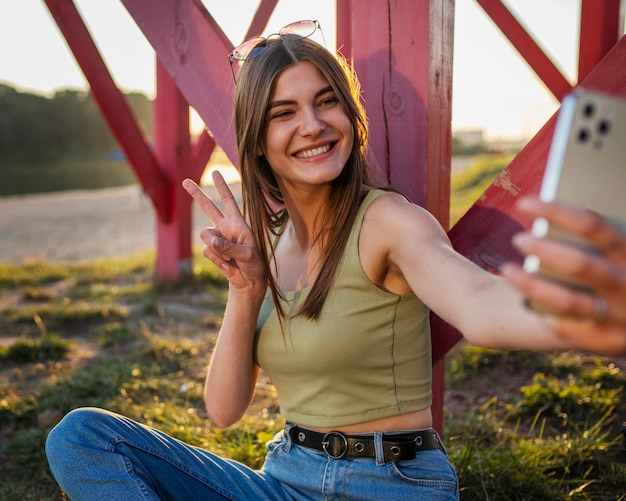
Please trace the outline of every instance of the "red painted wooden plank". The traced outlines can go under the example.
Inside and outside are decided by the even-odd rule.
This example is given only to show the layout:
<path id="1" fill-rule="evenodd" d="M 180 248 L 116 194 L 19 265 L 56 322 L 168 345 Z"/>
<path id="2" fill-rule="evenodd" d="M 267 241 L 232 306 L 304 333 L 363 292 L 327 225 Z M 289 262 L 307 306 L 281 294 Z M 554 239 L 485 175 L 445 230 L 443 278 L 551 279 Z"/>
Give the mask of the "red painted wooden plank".
<path id="1" fill-rule="evenodd" d="M 578 76 L 579 81 L 584 79 L 594 67 L 615 44 L 622 34 L 623 22 L 622 11 L 624 0 L 582 0 L 581 9 L 581 19 L 579 49 Z"/>
<path id="2" fill-rule="evenodd" d="M 501 174 L 463 218 L 448 232 L 454 246 L 458 251 L 483 268 L 496 271 L 503 262 L 510 260 L 519 260 L 520 256 L 515 252 L 510 243 L 511 236 L 523 228 L 529 228 L 531 221 L 515 212 L 514 207 L 520 194 L 539 193 L 541 181 L 555 124 L 555 116 L 553 116 Z M 583 86 L 626 97 L 626 36 L 622 38 L 580 84 Z M 439 319 L 434 319 L 434 329 L 446 335 L 436 337 L 438 342 L 433 344 L 433 359 L 437 360 L 443 357 L 461 336 L 458 332 L 446 325 Z"/>
<path id="3" fill-rule="evenodd" d="M 191 156 L 191 163 L 188 177 L 194 180 L 199 181 L 216 146 L 216 142 L 208 132 L 205 132 L 201 135 L 200 135 L 193 146 Z"/>
<path id="4" fill-rule="evenodd" d="M 194 107 L 220 145 L 233 163 L 238 164 L 237 151 L 234 134 L 233 107 L 234 84 L 227 56 L 232 49 L 231 43 L 218 25 L 199 0 L 181 0 L 174 2 L 167 0 L 121 0 L 156 51 L 159 59 L 172 77 L 190 105 Z M 261 12 L 267 15 L 267 9 Z"/>
<path id="5" fill-rule="evenodd" d="M 258 7 L 252 20 L 250 26 L 244 39 L 245 40 L 262 35 L 267 25 L 267 23 L 279 0 L 262 0 Z"/>
<path id="6" fill-rule="evenodd" d="M 453 57 L 454 1 L 430 2 L 429 28 L 428 73 L 429 73 L 427 111 L 427 136 L 425 194 L 425 207 L 437 218 L 444 228 L 449 227 L 450 190 L 450 173 L 452 144 L 451 125 L 452 67 Z M 432 410 L 433 424 L 439 432 L 443 434 L 443 409 L 445 385 L 445 358 L 433 362 L 432 395 L 433 401 Z M 432 345 L 440 343 L 440 339 L 447 331 L 439 331 L 436 323 L 432 322 L 436 315 L 431 314 Z"/>
<path id="7" fill-rule="evenodd" d="M 91 87 L 92 93 L 99 107 L 128 160 L 153 203 L 159 218 L 164 221 L 170 221 L 169 198 L 167 181 L 161 172 L 158 163 L 150 150 L 126 100 L 115 84 L 72 0 L 45 0 L 48 8 L 60 29 Z"/>
<path id="8" fill-rule="evenodd" d="M 607 54 L 581 83 L 582 86 L 595 89 L 622 96 L 626 96 L 626 35 L 621 38 Z"/>
<path id="9" fill-rule="evenodd" d="M 398 6 L 380 2 L 359 3 L 358 12 L 351 12 L 349 31 L 357 38 L 351 42 L 353 63 L 361 81 L 364 100 L 371 128 L 370 146 L 374 164 L 387 179 L 413 201 L 428 208 L 447 225 L 446 216 L 437 212 L 447 211 L 447 180 L 441 193 L 434 195 L 435 203 L 427 198 L 427 173 L 433 172 L 434 185 L 431 194 L 439 189 L 438 183 L 447 178 L 446 171 L 449 167 L 451 61 L 453 1 L 421 0 Z M 443 140 L 435 139 L 431 146 L 427 140 L 438 136 Z M 439 203 L 441 196 L 444 200 L 445 210 Z M 367 37 L 355 35 L 367 32 Z"/>
<path id="10" fill-rule="evenodd" d="M 572 85 L 545 53 L 533 38 L 529 35 L 527 31 L 508 9 L 501 0 L 476 0 L 491 18 L 552 93 L 559 101 L 571 91 Z"/>
<path id="11" fill-rule="evenodd" d="M 155 102 L 155 154 L 170 183 L 169 197 L 171 202 L 172 217 L 169 222 L 157 221 L 157 249 L 155 275 L 157 281 L 176 280 L 191 273 L 191 211 L 192 201 L 180 184 L 187 177 L 191 154 L 191 146 L 189 126 L 189 106 L 162 64 L 157 61 L 156 71 L 157 75 L 157 96 Z"/>
<path id="12" fill-rule="evenodd" d="M 425 207 L 435 215 L 444 228 L 449 228 L 451 154 L 452 151 L 451 113 L 452 105 L 452 74 L 454 19 L 454 1 L 439 1 L 430 3 L 431 12 L 429 18 L 430 31 L 428 105 L 426 168 Z"/>
<path id="13" fill-rule="evenodd" d="M 449 227 L 451 147 L 451 112 L 454 12 L 454 2 L 433 2 L 431 6 L 431 14 L 429 18 L 430 35 L 428 103 L 427 110 L 428 116 L 427 137 L 425 203 L 426 208 L 437 217 L 444 228 Z M 445 386 L 445 358 L 433 359 L 432 394 L 433 398 L 432 413 L 434 425 L 439 432 L 443 433 L 443 409 Z M 447 340 L 447 329 L 440 329 L 437 316 L 431 313 L 431 322 L 433 353 L 444 343 L 451 343 L 445 352 L 449 351 L 453 344 Z"/>
<path id="14" fill-rule="evenodd" d="M 351 18 L 352 0 L 336 0 L 336 45 L 337 49 L 347 60 L 352 61 L 352 47 Z"/>

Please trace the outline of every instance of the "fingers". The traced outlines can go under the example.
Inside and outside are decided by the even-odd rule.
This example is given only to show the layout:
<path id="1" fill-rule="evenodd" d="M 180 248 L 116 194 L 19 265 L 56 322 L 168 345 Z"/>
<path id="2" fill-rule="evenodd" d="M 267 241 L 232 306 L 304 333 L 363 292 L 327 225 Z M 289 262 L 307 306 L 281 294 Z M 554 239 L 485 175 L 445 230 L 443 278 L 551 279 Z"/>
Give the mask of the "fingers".
<path id="1" fill-rule="evenodd" d="M 562 274 L 587 283 L 594 289 L 619 290 L 626 291 L 626 269 L 618 265 L 605 257 L 571 245 L 548 239 L 536 238 L 527 232 L 514 235 L 512 242 L 515 248 L 525 255 L 536 255 L 544 265 Z"/>
<path id="2" fill-rule="evenodd" d="M 225 213 L 230 215 L 235 214 L 241 214 L 239 207 L 233 194 L 219 171 L 215 170 L 212 174 L 212 178 L 217 190 L 225 210 Z"/>
<path id="3" fill-rule="evenodd" d="M 223 177 L 217 170 L 212 173 L 213 181 L 221 201 L 224 208 L 224 212 L 221 211 L 213 201 L 195 182 L 190 179 L 185 179 L 182 184 L 183 188 L 188 192 L 207 216 L 215 223 L 216 223 L 226 215 L 230 215 L 241 216 L 241 212 L 234 196 Z"/>
<path id="4" fill-rule="evenodd" d="M 541 217 L 562 228 L 571 231 L 580 235 L 591 243 L 604 254 L 621 253 L 626 259 L 626 234 L 615 225 L 598 214 L 580 207 L 576 207 L 560 203 L 550 203 L 544 202 L 534 197 L 523 197 L 518 203 L 517 208 L 530 216 Z"/>
<path id="5" fill-rule="evenodd" d="M 222 241 L 224 240 L 219 232 L 216 228 L 204 228 L 200 233 L 200 237 L 205 245 L 203 249 L 203 255 L 217 266 L 224 271 L 230 267 L 230 256 L 224 254 L 221 250 L 223 246 Z"/>
<path id="6" fill-rule="evenodd" d="M 202 240 L 205 244 L 207 249 L 204 256 L 208 257 L 207 252 L 211 253 L 211 261 L 214 257 L 227 263 L 238 262 L 249 262 L 252 257 L 252 249 L 249 245 L 236 243 L 223 237 L 221 233 L 216 228 L 206 228 L 201 231 L 200 235 Z"/>
<path id="7" fill-rule="evenodd" d="M 247 269 L 257 256 L 255 248 L 245 244 L 240 244 L 229 240 L 223 237 L 221 233 L 215 228 L 204 228 L 200 234 L 201 239 L 204 243 L 203 255 L 221 269 L 228 277 L 234 270 L 243 269 Z M 258 269 L 255 273 L 259 274 Z"/>
<path id="8" fill-rule="evenodd" d="M 183 186 L 213 223 L 213 227 L 202 230 L 200 236 L 205 245 L 203 255 L 221 269 L 233 289 L 246 289 L 250 287 L 257 288 L 260 284 L 264 287 L 266 283 L 265 268 L 259 255 L 253 233 L 244 218 L 230 189 L 219 172 L 213 172 L 213 180 L 217 191 L 222 203 L 222 211 L 202 190 L 196 183 L 189 179 L 183 180 Z"/>
<path id="9" fill-rule="evenodd" d="M 595 312 L 595 305 L 592 295 L 561 285 L 536 275 L 527 273 L 518 265 L 514 263 L 508 263 L 502 266 L 500 273 L 508 280 L 527 298 L 533 302 L 541 304 L 543 308 L 560 315 L 569 315 L 576 318 L 583 319 L 592 318 Z"/>
<path id="10" fill-rule="evenodd" d="M 554 282 L 536 275 L 527 273 L 516 263 L 506 263 L 500 270 L 501 274 L 510 282 L 527 298 L 542 305 L 546 309 L 561 317 L 569 316 L 571 320 L 583 321 L 587 323 L 598 323 L 603 326 L 610 325 L 620 325 L 626 330 L 626 304 L 623 299 L 626 281 L 622 283 L 622 288 L 596 288 L 594 293 L 574 289 Z M 600 304 L 605 310 L 600 314 L 598 310 Z M 602 317 L 602 322 L 598 322 L 600 316 Z"/>
<path id="11" fill-rule="evenodd" d="M 185 179 L 182 184 L 183 188 L 189 193 L 207 217 L 216 224 L 223 216 L 223 214 L 211 199 L 195 182 L 190 179 Z"/>
<path id="12" fill-rule="evenodd" d="M 596 252 L 548 238 L 537 238 L 528 232 L 520 233 L 513 238 L 513 244 L 522 254 L 535 256 L 547 267 L 560 274 L 566 275 L 587 286 L 588 290 L 577 289 L 554 282 L 539 275 L 526 273 L 518 264 L 508 263 L 502 267 L 501 274 L 527 298 L 551 312 L 544 317 L 557 334 L 579 348 L 608 353 L 624 353 L 626 349 L 626 248 L 626 233 L 621 226 L 591 211 L 555 202 L 546 203 L 532 197 L 525 197 L 518 202 L 518 209 L 531 216 L 543 218 L 553 225 L 574 233 L 584 238 L 596 248 Z"/>

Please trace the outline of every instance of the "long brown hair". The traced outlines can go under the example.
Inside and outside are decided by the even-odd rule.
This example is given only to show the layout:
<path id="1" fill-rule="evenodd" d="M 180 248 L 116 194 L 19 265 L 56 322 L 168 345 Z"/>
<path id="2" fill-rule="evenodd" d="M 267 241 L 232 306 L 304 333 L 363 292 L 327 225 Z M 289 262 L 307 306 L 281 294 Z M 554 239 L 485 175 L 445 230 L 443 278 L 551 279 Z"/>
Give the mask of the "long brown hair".
<path id="1" fill-rule="evenodd" d="M 272 170 L 264 155 L 259 155 L 260 147 L 264 144 L 266 129 L 265 117 L 271 93 L 277 78 L 285 68 L 303 61 L 312 62 L 329 82 L 352 124 L 355 138 L 351 153 L 341 173 L 331 184 L 328 208 L 322 216 L 322 228 L 328 228 L 321 257 L 320 271 L 309 293 L 296 314 L 312 319 L 318 318 L 341 258 L 365 190 L 373 186 L 371 172 L 365 158 L 368 130 L 365 112 L 361 102 L 359 82 L 353 70 L 343 57 L 334 55 L 317 43 L 308 39 L 287 40 L 278 38 L 270 40 L 263 52 L 253 59 L 243 63 L 238 75 L 235 99 L 235 120 L 242 181 L 244 215 L 248 220 L 259 247 L 259 251 L 265 266 L 271 292 L 281 322 L 286 317 L 279 300 L 283 298 L 271 268 L 276 239 L 288 218 L 283 199 Z"/>

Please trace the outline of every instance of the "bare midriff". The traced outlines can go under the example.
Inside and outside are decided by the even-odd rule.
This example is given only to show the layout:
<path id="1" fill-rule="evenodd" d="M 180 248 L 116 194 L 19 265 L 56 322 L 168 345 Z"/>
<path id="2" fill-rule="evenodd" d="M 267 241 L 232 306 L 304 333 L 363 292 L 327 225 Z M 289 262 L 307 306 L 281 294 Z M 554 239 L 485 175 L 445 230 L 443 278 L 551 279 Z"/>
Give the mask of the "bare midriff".
<path id="1" fill-rule="evenodd" d="M 432 427 L 432 417 L 431 408 L 421 410 L 362 423 L 334 428 L 324 428 L 308 426 L 304 423 L 295 423 L 300 426 L 322 432 L 337 431 L 348 434 L 359 433 L 369 433 L 377 431 L 389 431 L 412 430 L 428 428 Z"/>

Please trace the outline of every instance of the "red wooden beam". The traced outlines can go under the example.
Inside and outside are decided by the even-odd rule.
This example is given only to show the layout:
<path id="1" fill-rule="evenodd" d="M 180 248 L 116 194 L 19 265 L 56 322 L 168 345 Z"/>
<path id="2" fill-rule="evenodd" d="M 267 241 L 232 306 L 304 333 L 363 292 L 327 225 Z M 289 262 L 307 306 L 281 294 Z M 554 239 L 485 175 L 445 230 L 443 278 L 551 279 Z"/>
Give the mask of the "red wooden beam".
<path id="1" fill-rule="evenodd" d="M 451 119 L 452 99 L 452 80 L 454 17 L 454 1 L 431 2 L 429 22 L 430 28 L 430 44 L 428 64 L 429 72 L 427 111 L 428 115 L 427 132 L 425 207 L 435 215 L 444 228 L 449 228 L 450 198 L 450 183 L 452 144 Z"/>
<path id="2" fill-rule="evenodd" d="M 503 3 L 501 0 L 476 0 L 509 40 L 556 98 L 560 101 L 572 89 L 572 85 L 546 54 L 544 51 Z"/>
<path id="3" fill-rule="evenodd" d="M 381 2 L 359 3 L 357 12 L 352 11 L 348 31 L 358 39 L 342 42 L 351 48 L 350 54 L 362 85 L 363 97 L 371 127 L 370 146 L 374 164 L 386 178 L 413 201 L 425 207 L 435 215 L 446 228 L 448 223 L 449 175 L 451 148 L 451 87 L 454 1 L 420 0 L 400 7 Z M 338 25 L 345 30 L 343 14 Z M 359 36 L 367 32 L 367 37 Z"/>
<path id="4" fill-rule="evenodd" d="M 582 0 L 581 9 L 581 19 L 579 49 L 578 74 L 579 81 L 584 79 L 595 66 L 616 43 L 622 34 L 623 27 L 622 0 Z"/>
<path id="5" fill-rule="evenodd" d="M 336 45 L 337 49 L 344 57 L 350 61 L 352 61 L 352 41 L 351 22 L 352 0 L 336 0 Z"/>
<path id="6" fill-rule="evenodd" d="M 45 0 L 47 6 L 63 35 L 90 85 L 92 94 L 118 142 L 151 200 L 160 219 L 168 222 L 171 217 L 169 202 L 168 183 L 146 141 L 123 94 L 119 91 L 72 0 Z"/>
<path id="7" fill-rule="evenodd" d="M 244 40 L 259 36 L 263 33 L 267 25 L 267 23 L 279 0 L 262 0 L 257 9 L 246 34 Z M 234 45 L 236 45 L 236 41 Z"/>
<path id="8" fill-rule="evenodd" d="M 199 180 L 202 175 L 210 156 L 215 149 L 216 143 L 212 135 L 207 131 L 198 138 L 192 152 L 192 159 L 190 177 L 195 180 Z M 279 0 L 261 0 L 245 36 L 244 40 L 258 36 L 266 29 L 267 23 Z"/>
<path id="9" fill-rule="evenodd" d="M 191 138 L 189 128 L 189 106 L 162 64 L 157 59 L 157 96 L 155 102 L 155 154 L 169 180 L 169 193 L 170 205 L 173 217 L 167 222 L 159 220 L 157 226 L 157 256 L 155 274 L 157 281 L 176 280 L 191 273 L 191 209 L 192 201 L 180 184 L 188 176 L 191 159 Z"/>
<path id="10" fill-rule="evenodd" d="M 181 0 L 174 2 L 167 0 L 121 0 L 157 53 L 160 61 L 174 80 L 187 101 L 201 116 L 216 141 L 234 164 L 239 165 L 234 133 L 233 112 L 234 84 L 227 56 L 232 49 L 232 44 L 216 22 L 199 0 Z M 255 30 L 264 24 L 263 16 L 269 17 L 273 3 L 267 0 L 260 4 L 254 23 Z"/>
<path id="11" fill-rule="evenodd" d="M 216 146 L 216 142 L 210 134 L 206 132 L 200 135 L 193 146 L 191 157 L 190 169 L 188 175 L 189 178 L 198 181 L 201 177 L 212 154 Z"/>

